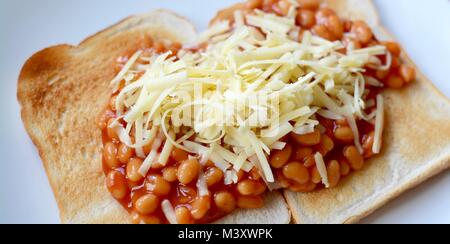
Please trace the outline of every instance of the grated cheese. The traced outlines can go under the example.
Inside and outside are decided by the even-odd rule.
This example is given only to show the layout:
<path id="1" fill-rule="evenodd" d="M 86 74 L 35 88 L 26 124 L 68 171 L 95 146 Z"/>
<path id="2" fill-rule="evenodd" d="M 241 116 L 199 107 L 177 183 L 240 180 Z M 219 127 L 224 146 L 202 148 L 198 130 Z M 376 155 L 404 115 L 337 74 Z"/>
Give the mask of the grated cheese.
<path id="1" fill-rule="evenodd" d="M 163 212 L 166 218 L 169 222 L 171 224 L 178 224 L 176 217 L 175 211 L 172 205 L 168 199 L 162 201 L 161 206 Z"/>
<path id="2" fill-rule="evenodd" d="M 322 182 L 328 189 L 330 185 L 329 185 L 327 169 L 322 156 L 321 153 L 317 152 L 314 156 L 317 168 L 322 180 Z"/>
<path id="3" fill-rule="evenodd" d="M 111 83 L 117 88 L 121 80 L 126 80 L 125 86 L 118 94 L 115 106 L 119 117 L 113 125 L 123 143 L 135 149 L 138 156 L 144 157 L 143 147 L 151 143 L 152 147 L 138 172 L 145 176 L 153 163 L 166 164 L 171 150 L 176 147 L 193 154 L 203 163 L 210 160 L 225 173 L 225 182 L 234 182 L 239 170 L 249 171 L 256 167 L 262 174 L 263 179 L 269 184 L 275 181 L 268 159 L 271 149 L 282 150 L 287 144 L 279 140 L 290 133 L 307 134 L 318 128 L 322 131 L 315 114 L 331 120 L 346 119 L 355 135 L 354 145 L 362 152 L 356 120 L 361 119 L 369 121 L 375 116 L 375 138 L 373 152 L 379 152 L 381 145 L 383 101 L 377 97 L 377 113 L 367 115 L 363 111 L 371 104 L 364 101 L 366 94 L 365 85 L 381 87 L 382 83 L 375 79 L 363 75 L 366 66 L 382 70 L 390 63 L 392 58 L 384 46 L 376 46 L 360 49 L 348 48 L 345 54 L 340 53 L 344 46 L 340 41 L 329 41 L 305 31 L 301 42 L 296 41 L 299 30 L 295 25 L 296 2 L 291 0 L 292 6 L 287 17 L 259 11 L 244 14 L 238 10 L 234 15 L 236 20 L 233 25 L 228 21 L 218 22 L 200 36 L 195 45 L 207 43 L 206 49 L 201 51 L 180 50 L 178 58 L 170 57 L 170 52 L 143 57 L 141 52 L 135 53 Z M 321 155 L 315 154 L 323 182 L 327 185 L 326 171 Z M 200 174 L 197 186 L 205 195 L 207 190 Z M 386 55 L 386 64 L 380 63 L 379 55 Z M 119 122 L 122 118 L 127 124 L 125 129 Z"/>

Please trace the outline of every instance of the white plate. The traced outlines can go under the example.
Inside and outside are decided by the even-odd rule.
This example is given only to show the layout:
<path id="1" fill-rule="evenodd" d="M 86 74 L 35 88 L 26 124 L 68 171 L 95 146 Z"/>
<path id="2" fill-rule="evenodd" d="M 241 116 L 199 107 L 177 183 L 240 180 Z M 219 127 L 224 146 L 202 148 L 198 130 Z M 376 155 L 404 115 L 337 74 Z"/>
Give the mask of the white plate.
<path id="1" fill-rule="evenodd" d="M 16 81 L 21 67 L 26 59 L 35 52 L 51 45 L 63 43 L 77 44 L 86 37 L 132 14 L 144 12 L 157 8 L 169 8 L 189 18 L 202 30 L 217 10 L 237 1 L 231 0 L 168 0 L 162 1 L 136 0 L 132 1 L 114 0 L 86 0 L 70 1 L 48 0 L 33 1 L 23 0 L 1 0 L 0 5 L 0 75 L 1 79 L 0 104 L 0 223 L 59 223 L 58 210 L 45 173 L 36 150 L 23 129 L 16 97 Z M 421 0 L 375 0 L 376 5 L 380 8 L 382 20 L 403 45 L 421 69 L 446 95 L 450 97 L 450 85 L 448 73 L 450 69 L 450 3 L 446 0 L 425 1 Z M 390 203 L 362 222 L 364 223 L 450 223 L 450 190 L 450 173 L 447 171 Z"/>

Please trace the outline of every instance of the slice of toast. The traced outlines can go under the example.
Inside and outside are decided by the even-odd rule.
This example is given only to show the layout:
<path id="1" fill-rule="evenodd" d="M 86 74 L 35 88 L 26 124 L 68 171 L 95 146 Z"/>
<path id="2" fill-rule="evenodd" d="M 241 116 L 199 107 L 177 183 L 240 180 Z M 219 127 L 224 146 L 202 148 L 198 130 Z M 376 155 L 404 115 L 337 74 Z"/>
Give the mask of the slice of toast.
<path id="1" fill-rule="evenodd" d="M 95 119 L 108 101 L 111 94 L 110 81 L 115 76 L 114 65 L 116 58 L 135 48 L 142 39 L 144 34 L 150 35 L 154 40 L 175 41 L 183 43 L 193 42 L 196 37 L 196 30 L 190 22 L 168 11 L 159 10 L 148 14 L 131 17 L 87 39 L 77 46 L 63 45 L 48 48 L 35 54 L 26 62 L 20 74 L 18 88 L 18 99 L 22 107 L 22 118 L 27 131 L 37 147 L 42 159 L 60 211 L 60 215 L 62 223 L 131 223 L 130 216 L 118 202 L 111 196 L 106 187 L 102 167 L 102 152 L 101 132 L 96 126 Z M 281 193 L 273 193 L 268 196 L 265 210 L 237 212 L 222 221 L 230 223 L 268 223 L 274 221 L 278 223 L 288 223 L 291 217 Z"/>
<path id="2" fill-rule="evenodd" d="M 417 71 L 417 81 L 400 90 L 389 90 L 384 93 L 386 112 L 385 131 L 383 141 L 383 149 L 381 154 L 368 161 L 364 169 L 349 176 L 336 188 L 306 194 L 302 194 L 285 191 L 285 196 L 296 223 L 355 223 L 405 191 L 417 185 L 436 174 L 450 167 L 450 101 L 434 87 L 430 81 L 421 73 Z M 339 16 L 350 19 L 363 19 L 372 27 L 375 34 L 379 40 L 395 40 L 381 25 L 376 9 L 370 0 L 327 0 L 327 4 L 337 12 Z M 403 51 L 402 60 L 418 69 Z"/>

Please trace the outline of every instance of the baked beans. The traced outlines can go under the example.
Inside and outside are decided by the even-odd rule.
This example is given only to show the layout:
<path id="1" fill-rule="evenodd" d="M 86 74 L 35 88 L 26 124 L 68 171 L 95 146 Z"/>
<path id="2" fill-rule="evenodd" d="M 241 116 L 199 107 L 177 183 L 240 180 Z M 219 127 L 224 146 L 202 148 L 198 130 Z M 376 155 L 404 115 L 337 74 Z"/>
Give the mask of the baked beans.
<path id="1" fill-rule="evenodd" d="M 134 149 L 121 142 L 115 128 L 111 126 L 117 117 L 115 106 L 118 92 L 111 95 L 106 108 L 96 119 L 96 123 L 103 133 L 103 162 L 106 179 L 106 185 L 112 196 L 118 200 L 130 212 L 133 223 L 142 223 L 155 224 L 168 222 L 160 207 L 161 201 L 167 199 L 173 205 L 177 222 L 181 224 L 206 223 L 211 222 L 231 212 L 237 208 L 260 208 L 264 205 L 263 195 L 267 188 L 258 169 L 254 168 L 247 172 L 242 170 L 237 172 L 237 181 L 228 185 L 224 184 L 224 172 L 210 160 L 202 166 L 197 158 L 190 157 L 189 153 L 175 147 L 171 151 L 169 161 L 165 163 L 151 162 L 151 167 L 146 176 L 141 175 L 139 170 L 143 163 L 144 156 L 136 153 Z M 312 133 L 301 135 L 293 133 L 281 139 L 287 145 L 281 150 L 272 150 L 268 159 L 276 180 L 282 187 L 297 192 L 309 192 L 323 188 L 322 179 L 313 156 L 318 152 L 324 157 L 330 187 L 336 187 L 343 177 L 347 176 L 352 172 L 363 168 L 365 159 L 373 157 L 374 126 L 361 120 L 356 121 L 359 129 L 363 153 L 359 152 L 355 145 L 353 132 L 345 119 L 333 121 L 317 115 L 322 130 L 316 129 Z M 331 41 L 339 40 L 347 47 L 351 46 L 356 49 L 382 44 L 392 55 L 392 66 L 387 70 L 378 70 L 368 67 L 365 75 L 373 76 L 391 88 L 400 88 L 415 80 L 416 76 L 414 68 L 403 63 L 401 59 L 401 47 L 395 42 L 378 42 L 367 24 L 363 21 L 342 20 L 332 9 L 320 6 L 321 0 L 297 0 L 299 4 L 295 18 L 299 31 L 299 41 L 307 30 L 316 35 Z M 220 12 L 217 19 L 226 19 L 233 23 L 234 11 L 239 9 L 247 13 L 259 9 L 282 16 L 288 15 L 293 3 L 288 0 L 250 0 L 243 4 L 236 4 L 231 8 Z M 153 41 L 148 35 L 144 35 L 137 41 L 142 48 L 144 56 L 171 50 L 171 57 L 177 57 L 182 45 L 178 43 L 166 44 L 160 41 Z M 199 175 L 203 174 L 208 190 L 209 196 L 201 196 L 197 187 Z M 122 68 L 129 61 L 129 56 L 124 56 L 117 60 L 116 68 Z M 153 148 L 152 141 L 143 147 L 143 154 L 147 157 Z M 371 99 L 381 91 L 366 87 Z M 208 43 L 204 43 L 192 51 L 204 49 Z M 126 85 L 122 80 L 119 84 L 119 91 Z M 368 114 L 374 110 L 372 106 L 364 111 Z M 382 62 L 386 61 L 386 57 L 380 56 Z M 125 126 L 125 120 L 117 121 Z M 135 140 L 133 133 L 130 140 Z M 184 136 L 180 132 L 177 137 Z M 146 64 L 148 61 L 138 61 Z M 338 52 L 345 52 L 344 48 Z"/>
<path id="2" fill-rule="evenodd" d="M 351 28 L 351 32 L 355 34 L 357 40 L 362 44 L 367 44 L 372 40 L 373 36 L 373 34 L 369 26 L 363 21 L 354 21 Z"/>
<path id="3" fill-rule="evenodd" d="M 316 10 L 318 9 L 320 4 L 320 0 L 297 0 L 301 8 L 312 10 Z"/>
<path id="4" fill-rule="evenodd" d="M 288 144 L 281 150 L 277 150 L 273 152 L 272 153 L 269 161 L 271 166 L 274 168 L 280 168 L 284 166 L 289 160 L 290 156 L 291 158 L 292 150 L 292 146 Z"/>
<path id="5" fill-rule="evenodd" d="M 193 224 L 194 222 L 194 220 L 188 208 L 184 206 L 180 206 L 175 209 L 175 213 L 178 225 L 179 224 Z"/>
<path id="6" fill-rule="evenodd" d="M 124 198 L 125 198 L 128 193 L 128 185 L 125 177 L 122 173 L 118 171 L 113 170 L 108 173 L 106 180 L 106 184 L 108 189 L 114 198 L 120 200 Z"/>
<path id="7" fill-rule="evenodd" d="M 354 146 L 347 146 L 349 147 L 345 147 L 343 154 L 347 160 L 348 160 L 349 164 L 353 170 L 361 170 L 363 166 L 364 162 L 364 160 L 362 156 L 358 151 L 358 149 Z"/>
<path id="8" fill-rule="evenodd" d="M 291 133 L 291 135 L 295 141 L 301 145 L 306 146 L 313 146 L 319 144 L 321 139 L 321 134 L 319 130 L 317 128 L 314 132 L 303 135 L 299 135 L 295 133 Z"/>
<path id="9" fill-rule="evenodd" d="M 175 182 L 177 179 L 177 168 L 175 167 L 167 167 L 162 170 L 163 175 L 163 179 L 167 181 L 168 182 Z"/>
<path id="10" fill-rule="evenodd" d="M 117 157 L 119 161 L 123 164 L 126 164 L 130 159 L 133 155 L 134 154 L 134 150 L 126 145 L 122 143 L 121 143 L 118 148 Z"/>
<path id="11" fill-rule="evenodd" d="M 354 141 L 354 136 L 353 132 L 349 126 L 343 126 L 337 125 L 333 132 L 335 138 L 340 141 L 344 143 L 350 143 Z"/>
<path id="12" fill-rule="evenodd" d="M 108 142 L 104 145 L 103 152 L 103 156 L 105 164 L 111 169 L 121 166 L 121 163 L 117 158 L 118 149 L 116 144 L 112 142 Z"/>
<path id="13" fill-rule="evenodd" d="M 126 170 L 127 177 L 130 181 L 134 182 L 138 182 L 142 180 L 144 177 L 139 173 L 139 169 L 141 166 L 143 162 L 143 160 L 139 158 L 131 158 L 127 165 Z"/>
<path id="14" fill-rule="evenodd" d="M 332 139 L 328 136 L 327 135 L 323 135 L 320 144 L 318 146 L 318 151 L 324 156 L 330 152 L 334 147 L 334 143 Z"/>
<path id="15" fill-rule="evenodd" d="M 303 27 L 309 29 L 313 27 L 316 24 L 315 15 L 314 11 L 307 9 L 300 9 L 298 13 L 296 19 L 298 24 Z"/>
<path id="16" fill-rule="evenodd" d="M 170 193 L 171 186 L 166 180 L 165 181 L 161 175 L 157 175 L 155 174 L 153 175 L 149 175 L 146 180 L 146 186 L 147 190 L 159 196 L 164 196 Z"/>
<path id="17" fill-rule="evenodd" d="M 198 177 L 198 175 L 200 168 L 200 164 L 197 159 L 193 159 L 189 160 L 186 160 L 182 162 L 178 168 L 177 175 L 179 181 L 183 184 L 188 184 L 190 183 Z"/>
<path id="18" fill-rule="evenodd" d="M 309 172 L 307 168 L 302 164 L 299 162 L 291 162 L 283 167 L 283 173 L 286 178 L 294 181 L 300 184 L 304 184 L 308 182 L 310 178 Z"/>
<path id="19" fill-rule="evenodd" d="M 229 213 L 233 211 L 236 207 L 236 200 L 233 194 L 229 192 L 225 191 L 223 191 L 215 194 L 214 199 L 215 204 L 217 207 L 219 209 L 224 212 Z"/>
<path id="20" fill-rule="evenodd" d="M 238 196 L 237 201 L 237 206 L 240 208 L 247 209 L 251 209 L 260 208 L 263 206 L 264 202 L 261 196 Z"/>
<path id="21" fill-rule="evenodd" d="M 340 169 L 340 165 L 338 161 L 337 160 L 333 160 L 329 162 L 327 168 L 327 174 L 330 187 L 335 187 L 338 183 L 341 177 Z"/>
<path id="22" fill-rule="evenodd" d="M 399 69 L 400 75 L 403 79 L 404 81 L 408 83 L 414 80 L 416 76 L 415 69 L 407 65 L 403 64 L 402 64 Z"/>
<path id="23" fill-rule="evenodd" d="M 222 181 L 224 176 L 222 171 L 218 168 L 213 166 L 213 167 L 208 168 L 208 169 L 205 174 L 206 182 L 208 186 L 212 186 Z"/>
<path id="24" fill-rule="evenodd" d="M 159 200 L 157 196 L 153 194 L 147 194 L 141 197 L 137 200 L 135 205 L 136 211 L 140 213 L 140 214 L 147 215 L 152 213 L 155 212 L 159 205 Z"/>
<path id="25" fill-rule="evenodd" d="M 210 209 L 210 201 L 209 197 L 200 197 L 198 198 L 192 202 L 191 207 L 191 214 L 193 218 L 198 220 L 204 217 L 209 209 Z"/>

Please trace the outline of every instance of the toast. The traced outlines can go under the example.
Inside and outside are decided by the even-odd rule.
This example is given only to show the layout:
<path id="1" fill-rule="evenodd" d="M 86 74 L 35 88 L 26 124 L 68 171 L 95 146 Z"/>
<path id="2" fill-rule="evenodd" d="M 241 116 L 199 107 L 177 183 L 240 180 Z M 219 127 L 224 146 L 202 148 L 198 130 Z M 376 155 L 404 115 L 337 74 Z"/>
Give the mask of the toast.
<path id="1" fill-rule="evenodd" d="M 109 193 L 104 182 L 105 177 L 102 168 L 102 152 L 101 132 L 97 127 L 95 121 L 109 99 L 111 92 L 110 81 L 115 75 L 113 67 L 116 58 L 137 46 L 144 32 L 156 40 L 186 43 L 193 42 L 198 34 L 191 23 L 171 12 L 163 10 L 158 10 L 147 14 L 131 17 L 87 39 L 77 46 L 61 45 L 45 49 L 32 56 L 25 64 L 20 74 L 18 86 L 18 98 L 22 109 L 21 114 L 26 129 L 37 148 L 42 159 L 59 208 L 62 223 L 131 223 L 131 217 L 117 201 Z M 221 221 L 228 223 L 268 223 L 274 221 L 278 223 L 290 223 L 290 214 L 281 193 L 271 193 L 266 198 L 266 209 L 236 212 Z"/>
<path id="2" fill-rule="evenodd" d="M 418 72 L 416 82 L 401 90 L 389 90 L 384 93 L 386 104 L 386 123 L 383 149 L 381 154 L 368 161 L 364 169 L 348 177 L 336 188 L 305 194 L 301 194 L 285 191 L 284 195 L 292 212 L 295 223 L 355 223 L 405 191 L 446 169 L 450 166 L 450 102 L 444 95 L 440 93 L 424 75 Z M 377 38 L 382 40 L 395 40 L 382 26 L 375 8 L 370 0 L 327 0 L 327 4 L 332 8 L 342 17 L 350 19 L 363 19 L 371 26 Z M 417 67 L 403 50 L 402 61 L 412 65 L 419 71 Z"/>
<path id="3" fill-rule="evenodd" d="M 105 186 L 101 160 L 101 132 L 96 128 L 95 119 L 109 99 L 111 90 L 108 83 L 114 76 L 113 62 L 125 51 L 137 45 L 142 33 L 148 33 L 156 40 L 167 40 L 188 43 L 194 41 L 196 34 L 195 29 L 188 21 L 167 11 L 155 11 L 145 15 L 131 17 L 89 38 L 76 47 L 64 45 L 49 48 L 37 53 L 26 62 L 19 77 L 18 98 L 22 108 L 22 118 L 28 133 L 39 150 L 60 210 L 61 222 L 66 223 L 131 223 L 129 215 L 109 193 Z M 401 91 L 389 91 L 385 92 L 387 107 L 387 126 L 384 138 L 385 145 L 382 154 L 369 161 L 365 169 L 345 179 L 339 187 L 308 194 L 284 192 L 289 208 L 279 192 L 268 194 L 264 208 L 255 210 L 238 210 L 217 223 L 289 223 L 291 209 L 295 223 L 354 223 L 402 192 L 450 166 L 450 102 L 440 94 L 424 76 L 419 73 L 417 82 Z M 336 0 L 327 2 L 340 16 L 355 19 L 364 19 L 372 26 L 379 39 L 392 39 L 381 26 L 375 9 L 369 0 Z M 403 60 L 412 63 L 404 54 Z"/>

